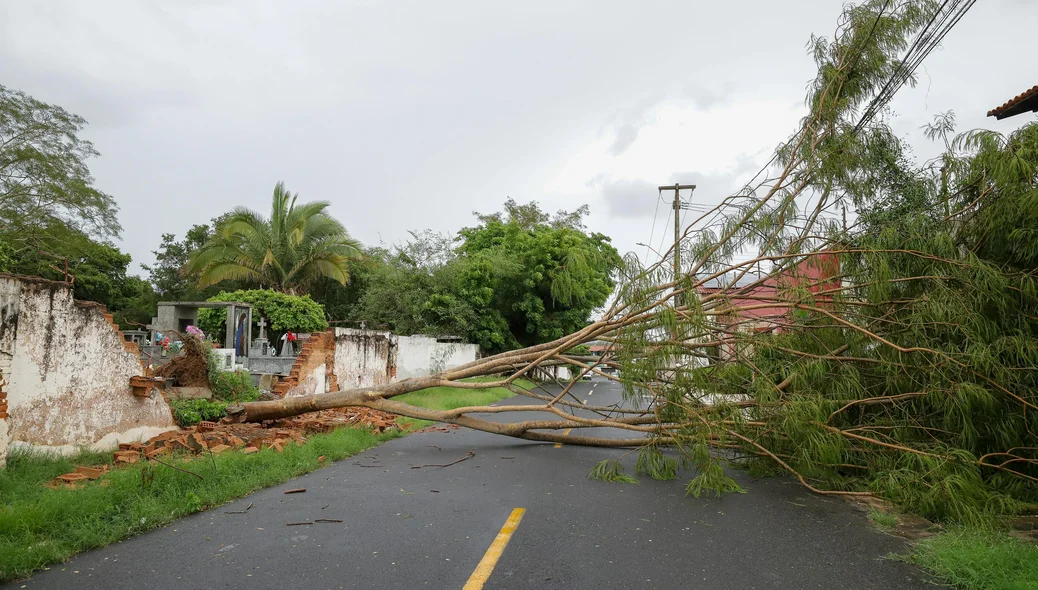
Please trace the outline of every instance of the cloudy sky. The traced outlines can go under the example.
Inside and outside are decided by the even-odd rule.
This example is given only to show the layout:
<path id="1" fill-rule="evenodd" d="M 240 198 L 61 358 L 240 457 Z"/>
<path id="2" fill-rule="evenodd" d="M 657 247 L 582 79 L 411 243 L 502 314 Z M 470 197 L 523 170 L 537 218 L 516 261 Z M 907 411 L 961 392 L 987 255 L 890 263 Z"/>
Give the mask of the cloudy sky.
<path id="1" fill-rule="evenodd" d="M 274 183 L 281 179 L 304 200 L 327 200 L 353 236 L 368 244 L 400 242 L 411 228 L 453 232 L 472 221 L 471 211 L 496 211 L 507 197 L 538 201 L 551 210 L 591 205 L 590 228 L 611 235 L 620 251 L 646 252 L 636 243 L 661 240 L 666 208 L 658 205 L 656 185 L 677 182 L 699 184 L 694 201 L 714 204 L 768 159 L 774 146 L 792 132 L 803 113 L 804 88 L 815 72 L 804 46 L 812 33 L 830 36 L 840 11 L 840 0 L 673 2 L 304 1 L 0 0 L 0 83 L 77 112 L 90 122 L 85 134 L 103 155 L 90 163 L 99 187 L 116 197 L 124 230 L 120 246 L 138 262 L 150 262 L 161 232 L 178 234 L 239 204 L 267 212 Z M 1038 11 L 1034 0 L 980 0 L 919 70 L 919 86 L 903 90 L 894 101 L 895 127 L 927 158 L 933 151 L 918 129 L 940 111 L 955 110 L 961 129 L 983 126 L 1009 132 L 1034 116 L 1025 114 L 1002 122 L 984 118 L 987 111 L 1038 82 L 1025 60 Z"/>

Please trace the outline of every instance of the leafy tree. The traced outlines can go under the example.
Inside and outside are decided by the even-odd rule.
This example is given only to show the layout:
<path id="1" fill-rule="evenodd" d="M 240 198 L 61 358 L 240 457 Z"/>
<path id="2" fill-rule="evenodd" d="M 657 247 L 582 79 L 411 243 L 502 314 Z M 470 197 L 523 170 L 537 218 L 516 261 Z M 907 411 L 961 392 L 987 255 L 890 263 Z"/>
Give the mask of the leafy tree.
<path id="1" fill-rule="evenodd" d="M 204 300 L 220 291 L 217 287 L 199 288 L 199 272 L 188 272 L 188 265 L 191 259 L 212 237 L 216 228 L 225 221 L 226 215 L 212 220 L 210 224 L 193 225 L 186 233 L 183 240 L 178 241 L 175 234 L 165 233 L 161 236 L 161 243 L 157 251 L 153 251 L 156 262 L 152 265 L 141 265 L 143 269 L 149 272 L 151 282 L 158 296 L 167 301 L 195 301 Z"/>
<path id="2" fill-rule="evenodd" d="M 369 255 L 376 263 L 365 279 L 365 286 L 350 317 L 351 321 L 365 321 L 369 327 L 387 328 L 399 334 L 459 335 L 491 352 L 517 348 L 526 344 L 543 342 L 586 324 L 592 311 L 604 303 L 614 287 L 612 275 L 622 261 L 604 235 L 584 232 L 582 220 L 588 211 L 586 205 L 572 212 L 561 211 L 550 217 L 534 202 L 520 206 L 509 198 L 503 212 L 477 216 L 482 224 L 462 230 L 456 238 L 428 231 L 411 233 L 410 241 L 391 250 L 375 249 Z"/>
<path id="3" fill-rule="evenodd" d="M 70 230 L 103 239 L 117 237 L 121 228 L 116 220 L 117 207 L 112 197 L 94 187 L 86 160 L 98 154 L 91 143 L 77 136 L 86 124 L 84 119 L 59 107 L 39 101 L 24 93 L 0 85 L 0 237 L 17 248 L 37 248 L 49 228 L 65 226 Z"/>
<path id="4" fill-rule="evenodd" d="M 536 201 L 525 204 L 519 204 L 514 199 L 509 197 L 504 204 L 503 211 L 487 214 L 473 213 L 483 225 L 494 222 L 505 223 L 513 223 L 526 230 L 532 230 L 541 226 L 550 226 L 556 228 L 567 228 L 581 231 L 585 229 L 582 219 L 590 213 L 590 207 L 585 204 L 570 212 L 563 210 L 559 210 L 553 215 L 544 212 Z"/>
<path id="5" fill-rule="evenodd" d="M 615 285 L 614 274 L 622 264 L 619 254 L 604 234 L 583 232 L 582 218 L 589 212 L 586 205 L 571 213 L 559 212 L 552 219 L 542 212 L 535 202 L 520 207 L 510 200 L 502 213 L 480 216 L 481 224 L 458 232 L 462 242 L 457 251 L 467 264 L 464 296 L 477 308 L 490 313 L 479 313 L 480 321 L 490 324 L 474 327 L 486 334 L 493 334 L 497 325 L 507 325 L 510 338 L 488 343 L 490 350 L 500 350 L 518 345 L 527 346 L 556 339 L 587 324 L 592 312 L 606 302 Z"/>
<path id="6" fill-rule="evenodd" d="M 86 161 L 98 154 L 91 143 L 78 137 L 86 123 L 84 119 L 61 108 L 35 99 L 25 93 L 0 86 L 0 270 L 60 280 L 65 280 L 65 260 L 74 279 L 74 295 L 77 299 L 103 303 L 123 326 L 147 322 L 155 311 L 155 299 L 150 285 L 138 278 L 126 274 L 131 259 L 108 241 L 118 236 L 121 229 L 116 218 L 118 209 L 112 197 L 94 187 Z"/>
<path id="7" fill-rule="evenodd" d="M 199 287 L 208 287 L 228 279 L 292 294 L 306 291 L 321 277 L 328 277 L 344 285 L 349 281 L 348 260 L 360 255 L 360 244 L 351 238 L 340 222 L 326 213 L 329 202 L 296 203 L 298 196 L 290 193 L 280 181 L 274 189 L 270 219 L 244 207 L 233 209 L 203 247 L 192 255 L 187 266 L 188 273 L 199 273 Z"/>
<path id="8" fill-rule="evenodd" d="M 368 290 L 374 288 L 377 272 L 384 263 L 380 259 L 381 248 L 366 249 L 362 256 L 348 259 L 347 263 L 350 280 L 345 286 L 335 280 L 327 277 L 318 278 L 311 288 L 309 294 L 316 301 L 324 306 L 326 315 L 330 322 L 339 325 L 350 325 L 357 324 L 364 319 L 360 306 L 361 299 Z"/>
<path id="9" fill-rule="evenodd" d="M 262 316 L 268 320 L 270 339 L 275 340 L 275 336 L 287 331 L 302 332 L 315 332 L 325 330 L 328 326 L 323 307 L 308 296 L 295 296 L 267 289 L 268 290 L 242 290 L 230 292 L 222 292 L 208 299 L 209 301 L 240 302 L 252 304 L 254 324 Z M 222 309 L 200 309 L 199 314 L 199 326 L 206 334 L 219 336 L 224 333 L 226 325 L 226 315 Z"/>
<path id="10" fill-rule="evenodd" d="M 56 222 L 39 236 L 37 246 L 50 255 L 36 254 L 36 250 L 6 248 L 0 247 L 0 271 L 44 277 L 53 280 L 65 280 L 65 261 L 68 261 L 68 271 L 73 281 L 73 294 L 79 300 L 103 303 L 115 316 L 116 321 L 124 327 L 147 323 L 156 311 L 157 299 L 150 284 L 139 277 L 126 275 L 131 257 L 110 244 L 98 241 L 78 230 Z"/>

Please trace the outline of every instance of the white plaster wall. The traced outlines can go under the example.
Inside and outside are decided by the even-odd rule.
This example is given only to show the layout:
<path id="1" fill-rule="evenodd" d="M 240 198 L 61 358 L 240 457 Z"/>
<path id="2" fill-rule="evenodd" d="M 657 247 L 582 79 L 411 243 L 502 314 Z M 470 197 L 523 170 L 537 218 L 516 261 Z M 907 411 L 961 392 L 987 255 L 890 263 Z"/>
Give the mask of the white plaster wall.
<path id="1" fill-rule="evenodd" d="M 144 439 L 175 427 L 169 407 L 161 397 L 141 398 L 132 395 L 129 380 L 131 376 L 144 374 L 137 355 L 125 348 L 122 337 L 105 318 L 102 308 L 94 304 L 76 304 L 69 289 L 61 284 L 12 278 L 0 278 L 18 283 L 19 294 L 15 325 L 16 332 L 10 370 L 7 376 L 8 436 L 13 444 L 73 453 L 78 448 L 109 449 L 120 443 Z"/>
<path id="2" fill-rule="evenodd" d="M 284 397 L 291 397 L 321 393 L 328 393 L 327 378 L 327 363 L 320 363 L 299 378 L 298 384 L 287 390 Z"/>
<path id="3" fill-rule="evenodd" d="M 9 390 L 11 370 L 15 346 L 15 341 L 20 293 L 20 282 L 8 277 L 0 277 L 0 407 L 6 415 L 0 415 L 0 467 L 5 465 L 10 439 L 7 413 L 7 394 Z"/>
<path id="4" fill-rule="evenodd" d="M 340 390 L 359 387 L 367 387 L 388 383 L 392 377 L 392 371 L 396 358 L 396 340 L 389 332 L 353 329 L 349 328 L 335 328 L 335 354 L 334 369 Z"/>
<path id="5" fill-rule="evenodd" d="M 427 376 L 447 369 L 454 368 L 478 359 L 479 349 L 478 345 L 461 343 L 439 343 L 433 337 L 418 335 L 414 336 L 396 336 L 398 346 L 397 353 L 397 379 Z"/>

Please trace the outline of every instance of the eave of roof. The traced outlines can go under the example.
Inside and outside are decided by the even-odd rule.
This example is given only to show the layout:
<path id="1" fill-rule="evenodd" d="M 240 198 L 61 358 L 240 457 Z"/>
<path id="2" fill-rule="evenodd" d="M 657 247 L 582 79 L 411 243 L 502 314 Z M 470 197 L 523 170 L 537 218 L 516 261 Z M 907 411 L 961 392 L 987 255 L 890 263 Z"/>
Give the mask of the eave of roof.
<path id="1" fill-rule="evenodd" d="M 1036 85 L 1000 106 L 988 111 L 987 116 L 993 116 L 999 120 L 1029 111 L 1033 112 L 1038 111 L 1038 85 Z"/>

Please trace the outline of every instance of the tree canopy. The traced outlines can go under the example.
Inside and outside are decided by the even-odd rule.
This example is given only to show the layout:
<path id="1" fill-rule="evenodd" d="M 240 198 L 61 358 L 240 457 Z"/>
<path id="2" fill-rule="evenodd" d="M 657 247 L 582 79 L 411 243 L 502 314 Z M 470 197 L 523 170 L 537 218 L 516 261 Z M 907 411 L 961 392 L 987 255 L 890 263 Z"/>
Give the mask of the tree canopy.
<path id="1" fill-rule="evenodd" d="M 118 209 L 111 196 L 95 188 L 86 160 L 98 155 L 92 144 L 78 136 L 86 123 L 84 119 L 57 106 L 42 102 L 24 93 L 0 85 L 0 236 L 18 247 L 34 246 L 49 227 L 62 226 L 102 239 L 117 237 L 121 229 L 116 217 Z"/>
<path id="2" fill-rule="evenodd" d="M 287 331 L 304 332 L 316 332 L 325 330 L 328 326 L 325 316 L 323 306 L 307 296 L 298 296 L 267 290 L 240 290 L 229 292 L 222 292 L 209 298 L 208 301 L 237 302 L 253 304 L 253 321 L 257 323 L 261 316 L 267 319 L 270 333 L 278 333 Z M 221 335 L 225 327 L 226 315 L 223 309 L 199 309 L 199 327 L 207 334 Z"/>
<path id="3" fill-rule="evenodd" d="M 83 118 L 21 92 L 0 85 L 0 271 L 40 276 L 54 280 L 66 280 L 65 263 L 74 282 L 74 295 L 78 299 L 103 303 L 123 325 L 149 322 L 156 302 L 149 283 L 126 273 L 132 259 L 109 241 L 118 236 L 121 229 L 116 217 L 118 209 L 112 197 L 96 188 L 86 161 L 98 155 L 92 144 L 78 136 L 87 123 Z"/>
<path id="4" fill-rule="evenodd" d="M 305 292 L 321 277 L 328 277 L 342 284 L 349 282 L 348 259 L 360 255 L 360 244 L 351 238 L 341 223 L 325 212 L 331 204 L 325 201 L 297 203 L 298 195 L 287 190 L 280 181 L 274 189 L 270 217 L 265 219 L 261 214 L 243 207 L 233 209 L 201 248 L 192 255 L 187 265 L 187 272 L 199 274 L 199 287 L 206 287 L 230 280 L 293 294 Z"/>
<path id="5" fill-rule="evenodd" d="M 147 272 L 158 296 L 165 300 L 176 301 L 193 301 L 204 300 L 220 291 L 217 287 L 212 286 L 204 288 L 199 287 L 199 272 L 188 272 L 188 265 L 192 256 L 208 242 L 214 234 L 214 230 L 227 216 L 212 220 L 210 224 L 195 224 L 187 231 L 183 240 L 177 240 L 174 233 L 162 233 L 159 248 L 152 252 L 155 257 L 155 263 L 150 265 L 142 264 L 142 268 Z"/>
<path id="6" fill-rule="evenodd" d="M 536 202 L 520 205 L 509 199 L 503 212 L 487 215 L 476 214 L 481 224 L 461 230 L 456 237 L 430 232 L 412 232 L 410 241 L 391 250 L 373 248 L 368 255 L 377 264 L 364 271 L 364 287 L 348 320 L 407 334 L 417 333 L 461 336 L 489 351 L 503 351 L 549 340 L 587 324 L 593 310 L 605 303 L 615 285 L 613 275 L 622 260 L 605 235 L 584 232 L 582 221 L 588 210 L 586 205 L 572 212 L 561 211 L 552 217 L 542 211 Z"/>

